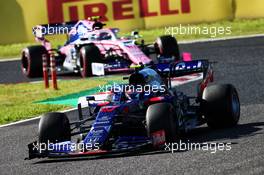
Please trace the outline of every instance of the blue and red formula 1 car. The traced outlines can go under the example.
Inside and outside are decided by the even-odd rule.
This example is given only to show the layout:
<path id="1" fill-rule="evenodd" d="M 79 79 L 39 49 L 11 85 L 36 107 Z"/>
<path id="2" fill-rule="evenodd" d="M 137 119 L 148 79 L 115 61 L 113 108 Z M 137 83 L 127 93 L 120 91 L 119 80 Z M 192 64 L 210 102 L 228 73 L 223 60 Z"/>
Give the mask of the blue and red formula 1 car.
<path id="1" fill-rule="evenodd" d="M 49 51 L 53 50 L 50 42 L 44 37 L 47 35 L 52 35 L 67 34 L 67 40 L 64 46 L 56 48 L 55 59 L 58 72 L 71 72 L 80 73 L 82 77 L 88 77 L 93 75 L 93 69 L 96 70 L 96 66 L 93 67 L 93 63 L 100 63 L 104 65 L 99 69 L 103 69 L 103 73 L 122 72 L 131 71 L 130 66 L 140 64 L 149 65 L 152 61 L 148 54 L 154 53 L 158 54 L 158 60 L 176 60 L 180 59 L 178 45 L 176 39 L 170 36 L 163 36 L 158 38 L 154 48 L 145 44 L 144 39 L 140 43 L 136 41 L 140 38 L 138 32 L 133 32 L 133 35 L 128 37 L 118 37 L 119 28 L 104 28 L 105 24 L 101 23 L 98 17 L 93 17 L 86 20 L 82 20 L 75 22 L 70 22 L 58 24 L 39 25 L 33 28 L 33 32 L 37 41 L 43 45 L 35 46 L 30 46 L 24 49 L 23 48 L 21 59 L 22 65 L 21 67 L 24 74 L 29 77 L 38 77 L 42 75 L 42 54 L 48 54 L 48 59 L 50 56 Z"/>
<path id="2" fill-rule="evenodd" d="M 108 87 L 108 91 L 102 94 L 91 96 L 81 97 L 78 104 L 79 120 L 71 123 L 64 113 L 49 113 L 42 116 L 39 123 L 39 139 L 28 145 L 29 151 L 29 159 L 46 157 L 53 158 L 95 155 L 120 153 L 140 149 L 146 146 L 161 147 L 166 143 L 173 142 L 178 139 L 178 134 L 195 128 L 206 123 L 213 128 L 220 128 L 234 126 L 238 123 L 240 116 L 240 104 L 238 94 L 234 86 L 229 84 L 208 86 L 208 84 L 213 81 L 213 72 L 211 64 L 208 60 L 194 60 L 192 61 L 182 61 L 170 64 L 160 64 L 149 67 L 140 66 L 135 72 L 128 77 L 128 84 L 120 84 L 119 87 Z M 203 72 L 203 80 L 198 84 L 198 88 L 197 96 L 193 97 L 188 96 L 174 88 L 171 87 L 171 78 L 196 73 Z"/>

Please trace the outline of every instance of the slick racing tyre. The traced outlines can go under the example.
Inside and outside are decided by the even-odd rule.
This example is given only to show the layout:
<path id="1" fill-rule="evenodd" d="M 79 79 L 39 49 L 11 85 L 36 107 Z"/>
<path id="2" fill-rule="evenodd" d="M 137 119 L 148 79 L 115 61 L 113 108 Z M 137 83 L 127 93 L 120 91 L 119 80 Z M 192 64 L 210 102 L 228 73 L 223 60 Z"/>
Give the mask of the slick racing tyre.
<path id="1" fill-rule="evenodd" d="M 176 38 L 169 35 L 164 35 L 166 36 L 162 36 L 158 38 L 157 39 L 155 45 L 155 49 L 157 54 L 161 56 L 166 58 L 170 57 L 174 57 L 176 61 L 179 60 L 180 60 L 180 56 L 179 47 Z"/>
<path id="2" fill-rule="evenodd" d="M 165 133 L 165 138 L 166 142 L 171 142 L 175 141 L 176 136 L 177 132 L 177 121 L 175 115 L 176 115 L 174 107 L 171 104 L 167 103 L 155 103 L 157 104 L 150 105 L 147 110 L 146 117 L 146 123 L 148 136 L 151 137 L 153 133 L 157 132 L 158 131 L 162 131 L 162 129 Z"/>
<path id="3" fill-rule="evenodd" d="M 69 121 L 66 115 L 62 113 L 54 112 L 52 113 L 48 113 L 43 115 L 40 120 L 39 125 L 39 143 L 47 143 L 49 140 L 49 143 L 54 143 L 66 141 L 70 141 L 71 137 L 71 133 Z"/>
<path id="4" fill-rule="evenodd" d="M 204 112 L 205 117 L 207 121 L 208 126 L 212 128 L 218 128 L 231 127 L 237 125 L 238 122 L 240 117 L 240 103 L 239 99 L 238 94 L 234 86 L 229 84 L 225 84 L 223 85 L 216 85 L 210 86 L 205 89 L 203 94 L 202 109 Z"/>
<path id="5" fill-rule="evenodd" d="M 44 46 L 30 46 L 24 49 L 23 49 L 22 53 L 21 62 L 22 73 L 28 77 L 41 77 L 43 73 L 42 64 L 42 55 L 47 53 L 47 51 Z"/>
<path id="6" fill-rule="evenodd" d="M 90 45 L 83 46 L 80 50 L 80 71 L 81 75 L 83 78 L 87 77 L 91 77 L 92 75 L 92 63 L 102 63 L 102 56 L 98 47 L 93 44 L 88 44 Z"/>

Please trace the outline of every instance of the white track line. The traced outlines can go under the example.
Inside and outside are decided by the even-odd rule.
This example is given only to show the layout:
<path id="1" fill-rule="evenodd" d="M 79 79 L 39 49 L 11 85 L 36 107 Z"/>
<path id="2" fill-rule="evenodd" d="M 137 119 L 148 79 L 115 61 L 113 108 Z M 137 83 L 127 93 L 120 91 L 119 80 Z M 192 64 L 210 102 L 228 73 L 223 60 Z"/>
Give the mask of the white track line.
<path id="1" fill-rule="evenodd" d="M 216 38 L 204 39 L 192 40 L 188 41 L 188 40 L 184 41 L 180 41 L 177 43 L 182 44 L 187 44 L 202 43 L 209 42 L 224 41 L 229 40 L 244 39 L 259 37 L 264 37 L 264 34 L 256 34 L 252 35 L 238 36 L 233 36 L 222 38 Z"/>
<path id="2" fill-rule="evenodd" d="M 19 121 L 7 124 L 1 125 L 0 124 L 0 128 L 6 127 L 19 124 L 24 123 L 31 121 L 33 121 L 41 118 L 40 117 L 40 116 L 36 117 L 35 117 Z M 77 108 L 74 108 L 65 110 L 61 111 L 58 111 L 64 113 L 70 112 L 76 110 L 77 110 Z"/>
<path id="3" fill-rule="evenodd" d="M 4 62 L 17 61 L 21 59 L 19 58 L 9 58 L 7 59 L 0 59 L 0 62 Z"/>

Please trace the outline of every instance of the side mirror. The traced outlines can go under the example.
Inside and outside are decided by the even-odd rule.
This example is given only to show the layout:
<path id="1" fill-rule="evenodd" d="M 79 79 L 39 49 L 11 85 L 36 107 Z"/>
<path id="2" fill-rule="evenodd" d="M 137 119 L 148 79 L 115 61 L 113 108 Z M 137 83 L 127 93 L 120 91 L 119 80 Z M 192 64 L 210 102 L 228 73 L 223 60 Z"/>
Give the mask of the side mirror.
<path id="1" fill-rule="evenodd" d="M 137 31 L 132 31 L 131 34 L 131 36 L 137 39 L 138 38 L 140 38 L 139 32 Z"/>
<path id="2" fill-rule="evenodd" d="M 95 101 L 95 97 L 93 96 L 87 96 L 86 99 L 88 101 Z"/>
<path id="3" fill-rule="evenodd" d="M 81 41 L 87 41 L 89 39 L 87 38 L 80 38 Z"/>

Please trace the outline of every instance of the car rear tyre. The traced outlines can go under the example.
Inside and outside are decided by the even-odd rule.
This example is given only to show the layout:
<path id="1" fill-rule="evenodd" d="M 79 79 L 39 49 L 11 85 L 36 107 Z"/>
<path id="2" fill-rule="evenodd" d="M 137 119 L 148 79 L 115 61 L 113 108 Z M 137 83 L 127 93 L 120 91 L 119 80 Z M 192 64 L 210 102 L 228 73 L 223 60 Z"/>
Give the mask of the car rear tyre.
<path id="1" fill-rule="evenodd" d="M 42 64 L 42 55 L 47 53 L 47 51 L 45 47 L 43 46 L 30 46 L 26 48 L 25 47 L 22 51 L 21 64 L 21 66 L 23 74 L 27 76 L 28 77 L 41 77 L 43 73 Z"/>
<path id="2" fill-rule="evenodd" d="M 203 96 L 202 107 L 208 126 L 212 128 L 218 128 L 231 127 L 237 125 L 238 122 L 240 117 L 240 103 L 237 91 L 233 85 L 227 84 L 223 84 L 225 85 L 215 85 L 207 87 L 204 91 Z"/>
<path id="3" fill-rule="evenodd" d="M 47 143 L 49 140 L 49 143 L 55 143 L 59 142 L 68 141 L 71 139 L 71 133 L 69 121 L 66 115 L 63 113 L 53 112 L 55 113 L 48 113 L 43 115 L 40 120 L 39 125 L 39 142 L 42 143 Z"/>
<path id="4" fill-rule="evenodd" d="M 164 57 L 175 57 L 175 60 L 180 60 L 180 56 L 179 47 L 176 38 L 169 35 L 164 35 L 166 36 L 162 36 L 158 38 L 157 39 L 155 45 L 155 49 L 157 54 Z"/>
<path id="5" fill-rule="evenodd" d="M 175 110 L 171 104 L 167 103 L 158 103 L 156 104 L 150 105 L 147 110 L 146 117 L 146 123 L 148 136 L 151 137 L 153 133 L 163 130 L 165 133 L 165 138 L 166 142 L 174 142 L 177 134 L 177 121 L 175 115 L 176 115 Z"/>
<path id="6" fill-rule="evenodd" d="M 87 77 L 91 77 L 92 75 L 92 63 L 102 63 L 102 56 L 98 47 L 93 44 L 88 45 L 84 46 L 83 46 L 80 51 L 80 71 L 81 75 L 83 78 Z"/>

